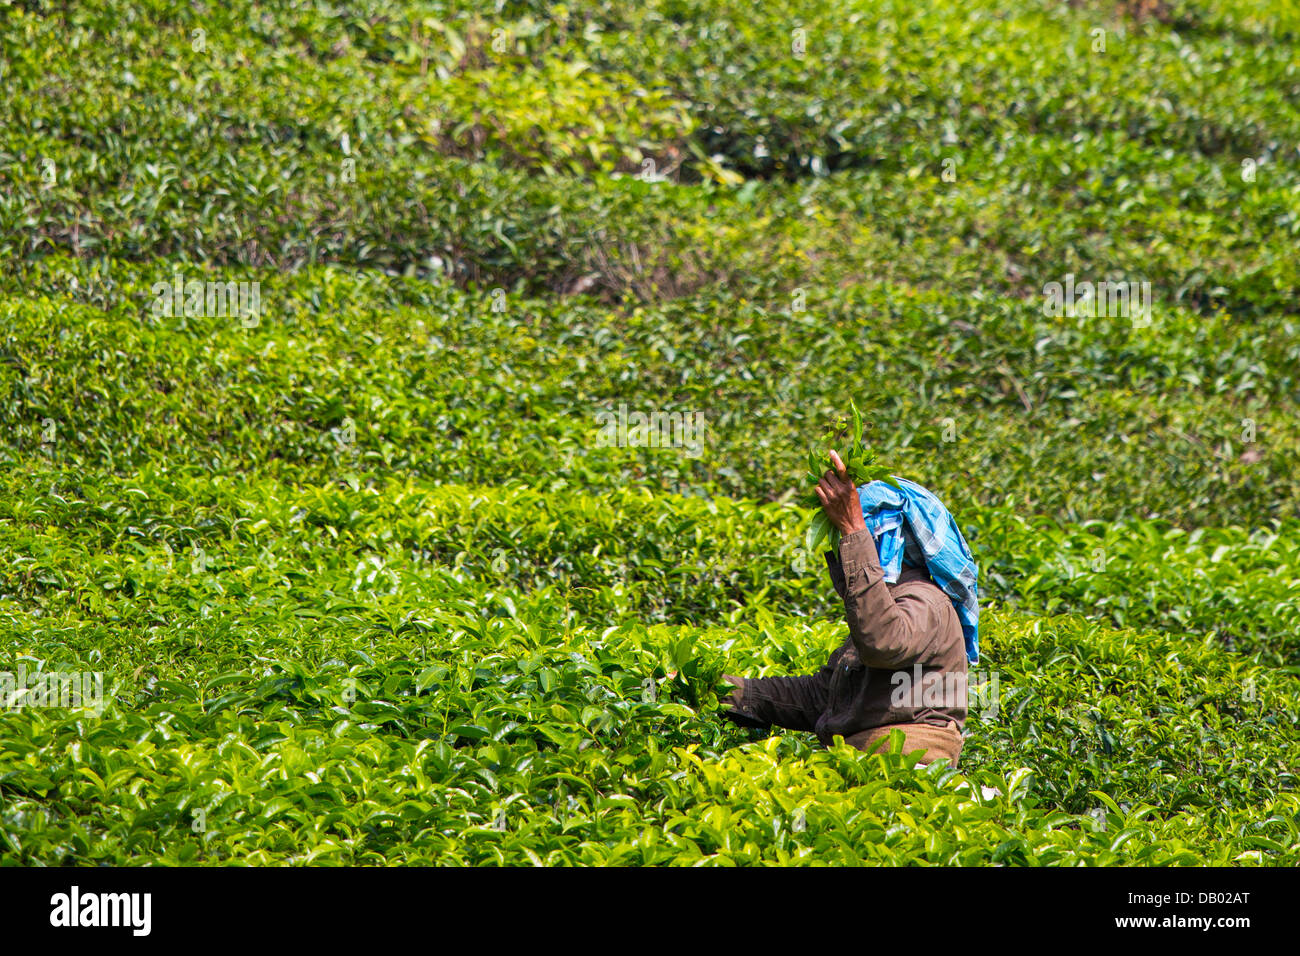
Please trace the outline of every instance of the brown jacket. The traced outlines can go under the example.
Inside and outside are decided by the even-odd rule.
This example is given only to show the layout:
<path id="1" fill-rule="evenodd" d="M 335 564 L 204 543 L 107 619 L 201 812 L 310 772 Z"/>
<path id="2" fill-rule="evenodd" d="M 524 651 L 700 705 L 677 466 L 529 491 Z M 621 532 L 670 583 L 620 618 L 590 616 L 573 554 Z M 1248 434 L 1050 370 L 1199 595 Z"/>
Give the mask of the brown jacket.
<path id="1" fill-rule="evenodd" d="M 732 700 L 731 718 L 739 724 L 763 726 L 771 724 L 815 733 L 826 746 L 837 735 L 865 740 L 873 729 L 888 725 L 924 724 L 944 729 L 959 748 L 967 714 L 966 686 L 967 658 L 962 630 L 953 605 L 924 569 L 904 567 L 896 584 L 886 584 L 871 532 L 862 530 L 841 538 L 839 559 L 827 552 L 830 577 L 844 605 L 850 635 L 815 675 L 802 677 L 743 678 Z"/>

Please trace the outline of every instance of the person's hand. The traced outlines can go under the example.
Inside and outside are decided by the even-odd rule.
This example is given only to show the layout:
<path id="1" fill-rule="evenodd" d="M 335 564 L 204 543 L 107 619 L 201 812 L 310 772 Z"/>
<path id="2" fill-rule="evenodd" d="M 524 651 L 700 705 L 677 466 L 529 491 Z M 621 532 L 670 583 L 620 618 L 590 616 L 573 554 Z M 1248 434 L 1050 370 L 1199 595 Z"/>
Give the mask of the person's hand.
<path id="1" fill-rule="evenodd" d="M 740 703 L 740 699 L 743 686 L 743 680 L 738 677 L 724 674 L 721 679 L 733 686 L 733 691 L 721 702 L 732 707 L 738 707 Z"/>
<path id="2" fill-rule="evenodd" d="M 844 536 L 866 528 L 857 491 L 848 477 L 846 466 L 835 451 L 831 449 L 830 456 L 834 468 L 826 471 L 816 488 L 815 492 L 830 523 Z"/>

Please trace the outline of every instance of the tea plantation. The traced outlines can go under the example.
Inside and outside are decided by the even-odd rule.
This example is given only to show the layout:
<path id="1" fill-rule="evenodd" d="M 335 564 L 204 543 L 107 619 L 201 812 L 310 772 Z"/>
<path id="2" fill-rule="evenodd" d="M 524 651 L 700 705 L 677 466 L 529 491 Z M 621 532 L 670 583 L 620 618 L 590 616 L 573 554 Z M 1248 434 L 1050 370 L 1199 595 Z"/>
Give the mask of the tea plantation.
<path id="1" fill-rule="evenodd" d="M 0 671 L 13 677 L 0 704 L 0 862 L 7 864 L 734 864 L 1299 865 L 1300 857 L 1300 112 L 1300 10 L 1290 0 L 1137 2 L 798 0 L 776 5 L 704 0 L 353 3 L 10 0 L 0 13 Z M 865 411 L 880 460 L 935 491 L 955 513 L 981 566 L 981 671 L 998 675 L 996 707 L 973 708 L 959 770 L 733 726 L 719 716 L 719 675 L 811 672 L 842 639 L 844 620 L 820 555 L 803 552 L 806 446 L 852 399 Z M 622 409 L 703 420 L 697 447 L 603 441 L 600 417 Z M 1148 282 L 1149 316 L 1045 307 L 1048 283 Z M 100 675 L 103 696 L 78 708 L 24 696 L 17 675 Z"/>

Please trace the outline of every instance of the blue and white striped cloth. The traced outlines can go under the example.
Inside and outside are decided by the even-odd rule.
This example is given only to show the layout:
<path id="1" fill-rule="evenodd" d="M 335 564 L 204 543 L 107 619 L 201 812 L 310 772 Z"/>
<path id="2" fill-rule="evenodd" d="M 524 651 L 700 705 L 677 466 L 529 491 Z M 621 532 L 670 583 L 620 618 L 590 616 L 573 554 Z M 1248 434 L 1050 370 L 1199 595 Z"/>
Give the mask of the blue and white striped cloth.
<path id="1" fill-rule="evenodd" d="M 874 481 L 857 488 L 865 523 L 875 542 L 886 581 L 892 583 L 897 581 L 903 565 L 925 566 L 934 581 L 952 601 L 961 624 L 969 662 L 978 664 L 978 567 L 951 513 L 930 491 L 911 481 L 899 478 L 900 490 L 882 481 Z"/>

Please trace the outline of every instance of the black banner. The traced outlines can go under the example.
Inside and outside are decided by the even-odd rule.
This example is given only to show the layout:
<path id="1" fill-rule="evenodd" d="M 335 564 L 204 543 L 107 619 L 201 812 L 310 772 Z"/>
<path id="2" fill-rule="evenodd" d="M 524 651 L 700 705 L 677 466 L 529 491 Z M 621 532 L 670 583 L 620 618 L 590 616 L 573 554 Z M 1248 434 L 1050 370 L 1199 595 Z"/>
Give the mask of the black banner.
<path id="1" fill-rule="evenodd" d="M 1182 942 L 1194 935 L 1226 943 L 1278 933 L 1288 923 L 1282 908 L 1293 905 L 1296 871 L 1253 869 L 929 869 L 844 871 L 836 869 L 710 871 L 533 869 L 331 869 L 327 868 L 35 869 L 0 868 L 0 910 L 9 939 L 40 935 L 114 938 L 129 946 L 154 942 L 359 945 L 372 943 L 377 932 L 404 936 L 413 932 L 450 942 L 449 931 L 485 934 L 484 943 L 531 942 L 559 930 L 604 946 L 612 939 L 710 940 L 710 923 L 721 934 L 803 932 L 823 913 L 844 925 L 859 917 L 871 933 L 912 937 L 950 932 L 966 940 L 973 928 L 987 921 L 988 941 L 1045 927 L 1074 939 L 1141 937 L 1145 942 Z"/>

